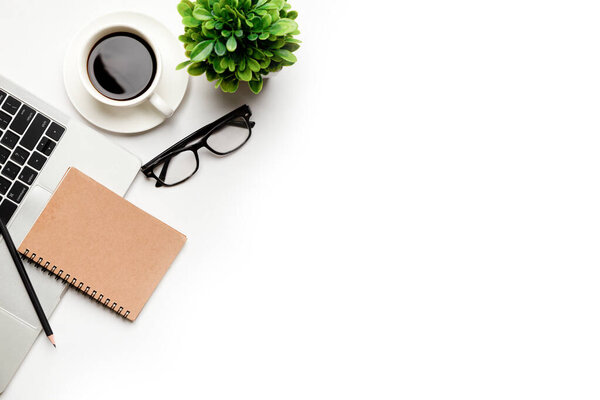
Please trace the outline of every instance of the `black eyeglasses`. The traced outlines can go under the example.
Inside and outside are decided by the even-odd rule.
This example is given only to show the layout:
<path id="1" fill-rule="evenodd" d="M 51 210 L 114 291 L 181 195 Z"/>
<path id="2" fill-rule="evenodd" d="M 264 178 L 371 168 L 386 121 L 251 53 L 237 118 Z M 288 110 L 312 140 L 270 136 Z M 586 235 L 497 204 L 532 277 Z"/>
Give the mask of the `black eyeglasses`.
<path id="1" fill-rule="evenodd" d="M 199 161 L 198 150 L 204 147 L 217 156 L 226 156 L 241 148 L 250 138 L 255 123 L 249 120 L 252 114 L 249 105 L 244 105 L 194 132 L 190 135 L 169 148 L 141 167 L 141 171 L 149 178 L 156 178 L 156 187 L 164 186 L 169 187 L 183 183 L 196 173 L 199 168 Z"/>

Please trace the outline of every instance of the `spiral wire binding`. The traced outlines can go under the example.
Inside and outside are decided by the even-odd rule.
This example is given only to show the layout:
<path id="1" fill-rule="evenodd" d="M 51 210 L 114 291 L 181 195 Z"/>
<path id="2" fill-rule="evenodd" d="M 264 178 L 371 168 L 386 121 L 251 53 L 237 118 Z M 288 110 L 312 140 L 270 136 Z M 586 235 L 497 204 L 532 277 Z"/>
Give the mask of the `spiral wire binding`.
<path id="1" fill-rule="evenodd" d="M 123 314 L 124 308 L 120 305 L 117 310 L 118 303 L 114 302 L 111 303 L 110 298 L 104 299 L 104 295 L 90 288 L 90 286 L 85 286 L 84 282 L 79 281 L 68 273 L 63 276 L 64 271 L 60 269 L 56 272 L 58 266 L 54 265 L 50 269 L 51 262 L 45 260 L 41 257 L 37 257 L 36 253 L 32 253 L 29 256 L 30 250 L 27 248 L 22 256 L 25 260 L 39 269 L 46 271 L 50 275 L 55 275 L 56 280 L 60 280 L 64 283 L 68 284 L 83 294 L 108 308 L 112 311 L 125 318 L 131 313 L 127 309 Z M 93 292 L 89 293 L 90 289 Z"/>

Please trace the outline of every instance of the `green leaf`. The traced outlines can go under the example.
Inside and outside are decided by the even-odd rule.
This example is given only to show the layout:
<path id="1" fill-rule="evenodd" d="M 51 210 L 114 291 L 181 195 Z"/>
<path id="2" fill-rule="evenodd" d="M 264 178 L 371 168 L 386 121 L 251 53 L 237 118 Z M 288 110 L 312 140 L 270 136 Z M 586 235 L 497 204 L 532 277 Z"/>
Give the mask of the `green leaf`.
<path id="1" fill-rule="evenodd" d="M 227 66 L 226 64 L 223 68 L 220 64 L 220 62 L 216 63 L 218 64 L 213 64 L 213 68 L 216 73 L 221 74 L 225 72 L 227 68 Z"/>
<path id="2" fill-rule="evenodd" d="M 214 45 L 214 41 L 210 40 L 205 40 L 205 41 L 198 43 L 192 51 L 190 56 L 193 61 L 196 62 L 204 61 L 211 53 L 213 49 Z"/>
<path id="3" fill-rule="evenodd" d="M 269 12 L 268 12 L 272 19 L 272 21 L 273 23 L 279 20 L 280 18 L 280 13 L 279 11 L 274 9 L 275 10 L 269 10 Z"/>
<path id="4" fill-rule="evenodd" d="M 228 68 L 229 63 L 227 58 L 225 57 L 224 57 L 220 60 L 219 65 L 222 69 L 223 67 L 223 71 Z"/>
<path id="5" fill-rule="evenodd" d="M 271 0 L 266 4 L 264 4 L 261 8 L 268 10 L 281 10 L 279 9 L 283 8 L 284 0 Z"/>
<path id="6" fill-rule="evenodd" d="M 267 14 L 263 16 L 261 20 L 261 25 L 262 29 L 264 29 L 268 28 L 271 24 L 272 23 L 272 19 L 270 15 L 268 14 Z"/>
<path id="7" fill-rule="evenodd" d="M 182 2 L 177 5 L 177 9 L 179 13 L 182 17 L 184 17 L 192 15 L 192 10 L 190 6 L 186 3 L 184 2 Z"/>
<path id="8" fill-rule="evenodd" d="M 189 74 L 193 76 L 197 76 L 202 74 L 207 71 L 207 65 L 204 63 L 194 63 L 187 70 Z"/>
<path id="9" fill-rule="evenodd" d="M 260 65 L 261 68 L 266 68 L 270 65 L 271 59 L 269 58 L 265 58 L 267 59 L 261 60 Z"/>
<path id="10" fill-rule="evenodd" d="M 176 70 L 180 70 L 184 68 L 193 62 L 190 60 L 188 60 L 181 63 L 176 66 Z"/>
<path id="11" fill-rule="evenodd" d="M 261 40 L 265 40 L 269 38 L 270 34 L 268 32 L 264 32 L 260 34 L 259 39 Z"/>
<path id="12" fill-rule="evenodd" d="M 213 11 L 216 16 L 223 16 L 223 11 L 220 3 L 219 2 L 215 2 L 212 6 Z"/>
<path id="13" fill-rule="evenodd" d="M 261 69 L 260 65 L 255 59 L 250 58 L 248 59 L 247 60 L 248 67 L 251 71 L 255 72 L 257 72 Z"/>
<path id="14" fill-rule="evenodd" d="M 237 46 L 237 42 L 234 35 L 231 35 L 227 41 L 226 46 L 227 50 L 231 52 L 233 52 L 236 50 Z"/>
<path id="15" fill-rule="evenodd" d="M 299 49 L 300 47 L 300 45 L 296 43 L 286 43 L 284 47 L 283 45 L 283 49 L 289 50 L 289 51 L 293 52 Z"/>
<path id="16" fill-rule="evenodd" d="M 236 68 L 236 64 L 234 60 L 233 59 L 229 59 L 228 61 L 228 65 L 229 71 L 234 72 Z"/>
<path id="17" fill-rule="evenodd" d="M 288 18 L 293 20 L 297 18 L 298 16 L 298 12 L 296 11 L 289 11 L 286 16 Z"/>
<path id="18" fill-rule="evenodd" d="M 237 74 L 236 74 L 240 80 L 248 82 L 249 81 L 252 79 L 252 71 L 248 68 L 244 69 L 246 70 L 237 71 Z"/>
<path id="19" fill-rule="evenodd" d="M 240 37 L 244 36 L 243 35 L 243 31 L 241 30 L 236 30 L 235 32 L 235 36 Z"/>
<path id="20" fill-rule="evenodd" d="M 208 29 L 207 28 L 203 26 L 202 29 L 202 33 L 198 39 L 198 40 L 207 39 L 217 39 L 218 37 L 218 35 L 214 30 Z"/>
<path id="21" fill-rule="evenodd" d="M 231 31 L 226 30 L 222 30 L 224 31 L 221 31 L 221 35 L 224 37 L 229 37 L 231 35 Z"/>
<path id="22" fill-rule="evenodd" d="M 203 27 L 210 30 L 215 28 L 215 24 L 214 20 L 210 20 L 205 22 Z"/>
<path id="23" fill-rule="evenodd" d="M 252 58 L 254 58 L 256 60 L 261 60 L 265 58 L 265 56 L 263 52 L 257 49 L 253 51 L 252 52 Z"/>
<path id="24" fill-rule="evenodd" d="M 283 49 L 275 49 L 277 50 L 273 50 L 273 53 L 278 56 L 284 60 L 289 61 L 287 62 L 295 63 L 297 60 L 296 56 L 291 52 L 289 50 Z"/>
<path id="25" fill-rule="evenodd" d="M 206 72 L 206 76 L 208 81 L 214 81 L 218 76 L 216 72 L 212 69 L 211 68 L 207 68 Z"/>
<path id="26" fill-rule="evenodd" d="M 263 80 L 261 76 L 259 80 L 252 80 L 248 83 L 250 88 L 252 92 L 256 94 L 260 93 L 263 87 Z"/>
<path id="27" fill-rule="evenodd" d="M 255 33 L 251 33 L 253 34 L 248 35 L 247 39 L 250 41 L 256 41 L 258 39 L 258 35 Z"/>
<path id="28" fill-rule="evenodd" d="M 284 39 L 282 38 L 275 40 L 274 43 L 272 43 L 270 47 L 273 49 L 278 49 L 283 47 L 286 43 Z"/>
<path id="29" fill-rule="evenodd" d="M 256 5 L 255 7 L 259 7 L 266 3 L 269 0 L 259 0 Z"/>
<path id="30" fill-rule="evenodd" d="M 195 18 L 191 16 L 187 16 L 182 19 L 183 26 L 184 25 L 188 27 L 196 27 L 200 25 L 201 23 L 201 21 L 200 21 Z"/>
<path id="31" fill-rule="evenodd" d="M 218 56 L 223 56 L 226 52 L 226 46 L 220 41 L 216 41 L 215 44 L 215 51 Z"/>
<path id="32" fill-rule="evenodd" d="M 294 31 L 298 28 L 298 24 L 293 20 L 285 18 L 281 18 L 276 22 L 269 28 L 268 32 L 273 35 L 280 36 L 285 35 Z"/>
<path id="33" fill-rule="evenodd" d="M 226 79 L 221 82 L 220 86 L 223 91 L 227 93 L 235 93 L 237 90 L 239 86 L 239 80 L 234 78 L 233 79 L 229 78 L 231 79 Z"/>
<path id="34" fill-rule="evenodd" d="M 196 6 L 193 11 L 193 16 L 200 21 L 207 21 L 213 19 L 213 17 L 211 13 L 207 10 L 201 7 Z"/>

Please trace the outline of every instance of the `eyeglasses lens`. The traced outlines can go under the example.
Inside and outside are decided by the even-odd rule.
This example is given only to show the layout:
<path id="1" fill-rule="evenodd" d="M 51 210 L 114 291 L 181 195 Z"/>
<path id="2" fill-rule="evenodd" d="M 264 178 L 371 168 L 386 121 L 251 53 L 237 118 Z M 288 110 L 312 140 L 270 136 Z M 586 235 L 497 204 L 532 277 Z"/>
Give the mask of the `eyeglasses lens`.
<path id="1" fill-rule="evenodd" d="M 179 183 L 188 178 L 195 173 L 198 167 L 198 162 L 194 151 L 190 150 L 185 150 L 175 155 L 168 160 L 168 162 L 157 165 L 153 170 L 154 174 L 164 183 L 168 185 L 173 185 Z M 166 174 L 162 171 L 166 167 Z"/>
<path id="2" fill-rule="evenodd" d="M 241 116 L 230 121 L 211 134 L 207 139 L 207 146 L 216 152 L 224 154 L 232 152 L 242 146 L 248 139 L 250 135 L 250 129 L 246 120 Z"/>

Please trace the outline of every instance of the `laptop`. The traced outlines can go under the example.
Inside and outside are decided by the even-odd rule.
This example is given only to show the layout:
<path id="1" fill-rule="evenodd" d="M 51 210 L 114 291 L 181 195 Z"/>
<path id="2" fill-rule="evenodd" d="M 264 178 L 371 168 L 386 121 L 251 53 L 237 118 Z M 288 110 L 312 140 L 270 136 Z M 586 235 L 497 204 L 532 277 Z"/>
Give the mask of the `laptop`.
<path id="1" fill-rule="evenodd" d="M 41 213 L 69 167 L 73 166 L 122 196 L 126 193 L 142 165 L 139 159 L 124 149 L 112 143 L 101 134 L 78 122 L 73 120 L 0 75 L 0 218 L 6 223 L 16 245 L 20 244 Z M 5 389 L 41 331 L 40 324 L 4 242 L 0 240 L 0 394 Z M 38 269 L 26 267 L 29 275 L 46 315 L 51 315 L 67 288 Z"/>

